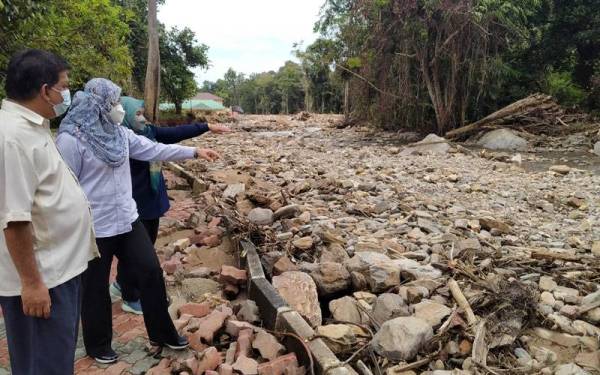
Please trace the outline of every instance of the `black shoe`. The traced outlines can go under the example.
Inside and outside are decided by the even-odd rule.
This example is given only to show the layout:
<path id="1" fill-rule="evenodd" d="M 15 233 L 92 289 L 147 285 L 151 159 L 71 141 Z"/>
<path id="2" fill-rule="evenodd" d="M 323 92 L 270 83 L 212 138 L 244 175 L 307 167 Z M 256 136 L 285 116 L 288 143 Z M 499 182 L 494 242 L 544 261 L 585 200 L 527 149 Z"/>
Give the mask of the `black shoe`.
<path id="1" fill-rule="evenodd" d="M 166 346 L 174 350 L 182 350 L 186 349 L 189 345 L 189 343 L 188 339 L 182 336 L 178 336 L 176 342 L 171 342 L 159 343 L 151 341 L 152 346 Z"/>
<path id="2" fill-rule="evenodd" d="M 96 362 L 100 363 L 101 364 L 111 364 L 117 362 L 118 358 L 118 355 L 111 348 L 104 353 L 102 353 L 98 355 L 94 355 L 92 356 Z"/>

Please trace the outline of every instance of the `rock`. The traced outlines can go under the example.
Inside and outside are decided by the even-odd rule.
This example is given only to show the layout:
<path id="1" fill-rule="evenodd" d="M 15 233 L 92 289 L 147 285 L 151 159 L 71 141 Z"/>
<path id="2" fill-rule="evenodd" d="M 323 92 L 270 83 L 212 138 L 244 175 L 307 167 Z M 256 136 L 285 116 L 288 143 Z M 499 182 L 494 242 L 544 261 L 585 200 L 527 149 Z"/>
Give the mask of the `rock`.
<path id="1" fill-rule="evenodd" d="M 568 302 L 568 297 L 577 297 L 579 296 L 579 292 L 577 289 L 560 286 L 558 286 L 553 290 L 553 294 L 556 299 L 559 300 Z"/>
<path id="2" fill-rule="evenodd" d="M 600 156 L 600 141 L 598 142 L 596 142 L 593 149 L 593 153 L 597 155 L 598 156 Z"/>
<path id="3" fill-rule="evenodd" d="M 223 193 L 223 197 L 224 199 L 235 200 L 238 195 L 239 194 L 245 192 L 245 184 L 241 183 L 236 183 L 238 184 L 232 184 L 227 186 L 227 187 Z"/>
<path id="4" fill-rule="evenodd" d="M 241 330 L 248 329 L 252 330 L 255 328 L 252 324 L 248 322 L 235 320 L 231 319 L 228 319 L 225 324 L 225 332 L 229 335 L 233 337 L 238 337 L 239 334 Z"/>
<path id="5" fill-rule="evenodd" d="M 543 339 L 548 340 L 556 344 L 566 347 L 571 347 L 579 345 L 579 337 L 559 332 L 553 331 L 539 327 L 535 327 L 533 331 L 537 336 Z"/>
<path id="6" fill-rule="evenodd" d="M 445 138 L 440 137 L 434 134 L 429 134 L 422 140 L 409 146 L 400 153 L 400 155 L 404 156 L 419 152 L 419 153 L 423 153 L 446 154 L 450 150 L 450 146 Z"/>
<path id="7" fill-rule="evenodd" d="M 545 304 L 550 306 L 554 306 L 556 302 L 556 300 L 553 295 L 552 293 L 545 291 L 546 292 L 542 292 L 540 296 L 540 301 Z"/>
<path id="8" fill-rule="evenodd" d="M 600 257 L 600 241 L 594 241 L 592 247 L 591 251 L 593 255 Z"/>
<path id="9" fill-rule="evenodd" d="M 279 209 L 274 213 L 273 218 L 275 221 L 283 219 L 286 219 L 293 218 L 299 215 L 301 211 L 299 206 L 297 205 L 289 205 L 283 207 Z"/>
<path id="10" fill-rule="evenodd" d="M 214 335 L 224 324 L 226 319 L 231 315 L 227 312 L 217 310 L 213 310 L 210 314 L 205 317 L 201 319 L 198 329 L 193 335 L 189 342 L 200 339 L 200 342 L 212 343 Z"/>
<path id="11" fill-rule="evenodd" d="M 479 219 L 479 222 L 482 228 L 489 231 L 495 230 L 503 234 L 510 234 L 511 230 L 510 226 L 507 224 L 491 217 L 484 217 Z"/>
<path id="12" fill-rule="evenodd" d="M 478 239 L 474 238 L 468 238 L 470 239 L 465 239 L 458 242 L 456 246 L 455 253 L 455 255 L 457 255 L 464 251 L 470 250 L 474 250 L 477 252 L 481 251 L 482 248 L 480 243 Z"/>
<path id="13" fill-rule="evenodd" d="M 351 282 L 350 278 L 350 274 L 342 264 L 336 263 L 325 263 L 321 263 L 317 271 L 310 273 L 315 282 L 320 296 L 327 296 L 347 290 L 350 286 Z"/>
<path id="14" fill-rule="evenodd" d="M 600 308 L 594 308 L 587 312 L 585 316 L 587 318 L 586 319 L 595 324 L 599 324 L 600 322 Z"/>
<path id="15" fill-rule="evenodd" d="M 210 279 L 202 278 L 190 278 L 182 280 L 182 293 L 186 296 L 188 300 L 198 300 L 206 294 L 217 294 L 220 289 L 220 284 Z"/>
<path id="16" fill-rule="evenodd" d="M 557 366 L 555 370 L 554 375 L 590 375 L 589 373 L 573 363 L 568 363 L 570 364 L 565 364 Z"/>
<path id="17" fill-rule="evenodd" d="M 298 363 L 296 355 L 294 353 L 290 353 L 279 357 L 272 361 L 260 364 L 258 370 L 259 375 L 270 375 L 299 374 L 303 374 L 300 372 L 298 372 Z"/>
<path id="18" fill-rule="evenodd" d="M 600 288 L 599 290 L 586 296 L 582 298 L 581 303 L 581 309 L 585 311 L 586 310 L 590 310 L 597 307 L 600 307 Z"/>
<path id="19" fill-rule="evenodd" d="M 557 360 L 557 354 L 553 351 L 547 348 L 541 347 L 536 347 L 532 352 L 532 353 L 534 357 L 539 363 L 546 364 L 554 364 Z"/>
<path id="20" fill-rule="evenodd" d="M 394 318 L 406 316 L 410 316 L 410 312 L 402 297 L 396 294 L 385 293 L 378 296 L 373 306 L 373 316 L 380 325 L 387 321 Z"/>
<path id="21" fill-rule="evenodd" d="M 246 270 L 241 270 L 231 266 L 223 265 L 221 269 L 220 276 L 220 281 L 223 283 L 227 283 L 235 285 L 244 285 L 247 281 L 247 277 Z"/>
<path id="22" fill-rule="evenodd" d="M 575 363 L 586 368 L 590 368 L 600 372 L 600 351 L 595 351 L 589 353 L 581 352 L 577 355 L 575 359 Z"/>
<path id="23" fill-rule="evenodd" d="M 408 361 L 413 359 L 424 344 L 433 337 L 433 331 L 430 325 L 425 321 L 421 319 L 412 317 L 400 317 L 388 321 L 383 324 L 373 339 L 371 345 L 374 351 L 392 361 Z"/>
<path id="24" fill-rule="evenodd" d="M 433 280 L 441 277 L 442 273 L 439 269 L 434 268 L 430 265 L 422 265 L 416 261 L 408 259 L 396 259 L 392 261 L 400 270 L 402 278 L 405 278 L 413 280 L 431 279 Z"/>
<path id="25" fill-rule="evenodd" d="M 329 309 L 332 314 L 334 320 L 341 321 L 349 322 L 357 324 L 362 324 L 368 322 L 368 318 L 365 314 L 361 312 L 357 306 L 357 302 L 353 297 L 346 296 L 339 299 L 333 300 L 329 303 Z"/>
<path id="26" fill-rule="evenodd" d="M 366 303 L 371 304 L 375 303 L 376 299 L 377 299 L 377 295 L 367 292 L 362 291 L 358 291 L 358 292 L 353 293 L 354 298 L 356 298 L 356 300 L 364 300 Z"/>
<path id="27" fill-rule="evenodd" d="M 285 272 L 292 271 L 298 271 L 299 267 L 290 260 L 287 256 L 284 256 L 278 259 L 273 266 L 272 273 L 274 275 L 279 275 Z"/>
<path id="28" fill-rule="evenodd" d="M 180 239 L 176 241 L 172 244 L 174 252 L 182 252 L 190 246 L 190 240 L 187 238 L 183 239 Z"/>
<path id="29" fill-rule="evenodd" d="M 329 348 L 335 353 L 339 353 L 350 349 L 357 344 L 357 339 L 351 327 L 344 324 L 328 324 L 330 325 L 319 326 L 316 330 L 318 335 L 324 336 L 322 337 Z"/>
<path id="30" fill-rule="evenodd" d="M 546 291 L 552 292 L 558 285 L 553 279 L 552 277 L 548 276 L 543 276 L 540 278 L 539 285 L 540 289 Z"/>
<path id="31" fill-rule="evenodd" d="M 236 315 L 237 319 L 247 322 L 252 323 L 256 323 L 260 322 L 259 308 L 255 302 L 251 300 L 245 300 L 239 303 L 239 309 Z"/>
<path id="32" fill-rule="evenodd" d="M 376 252 L 356 252 L 353 257 L 346 262 L 345 265 L 351 273 L 353 271 L 358 271 L 358 272 L 367 270 L 371 265 L 384 264 L 388 263 L 392 260 L 384 254 Z"/>
<path id="33" fill-rule="evenodd" d="M 554 165 L 549 168 L 549 170 L 558 174 L 565 175 L 569 173 L 570 173 L 571 169 L 569 166 L 565 165 Z"/>
<path id="34" fill-rule="evenodd" d="M 275 288 L 289 305 L 297 311 L 307 320 L 311 326 L 315 327 L 321 325 L 322 319 L 321 309 L 319 303 L 316 284 L 308 274 L 297 271 L 289 271 L 273 277 L 272 283 Z"/>
<path id="35" fill-rule="evenodd" d="M 278 342 L 276 338 L 272 335 L 263 330 L 261 330 L 257 333 L 252 345 L 253 348 L 259 351 L 260 355 L 265 359 L 270 360 L 274 360 L 285 351 L 285 347 Z"/>
<path id="36" fill-rule="evenodd" d="M 442 304 L 431 301 L 422 301 L 414 306 L 414 313 L 415 317 L 422 319 L 426 321 L 433 327 L 440 325 L 445 317 L 449 316 L 452 310 L 446 306 Z"/>
<path id="37" fill-rule="evenodd" d="M 254 208 L 247 215 L 249 220 L 253 223 L 260 226 L 265 225 L 269 225 L 273 223 L 273 211 L 269 209 L 259 208 Z"/>
<path id="38" fill-rule="evenodd" d="M 370 266 L 365 276 L 371 292 L 375 293 L 379 293 L 387 291 L 392 288 L 399 286 L 400 282 L 400 271 L 394 264 L 382 264 L 374 264 Z"/>
<path id="39" fill-rule="evenodd" d="M 322 253 L 319 261 L 322 263 L 327 262 L 331 262 L 343 264 L 350 259 L 345 249 L 340 245 L 335 243 L 330 245 L 325 249 L 322 250 Z"/>
<path id="40" fill-rule="evenodd" d="M 313 241 L 312 237 L 303 237 L 293 241 L 293 245 L 298 249 L 303 250 L 308 250 L 312 248 L 313 246 Z"/>
<path id="41" fill-rule="evenodd" d="M 506 129 L 497 129 L 487 133 L 476 143 L 480 146 L 492 150 L 516 150 L 523 151 L 528 149 L 528 143 L 527 141 L 510 130 Z"/>
<path id="42" fill-rule="evenodd" d="M 180 316 L 185 314 L 193 316 L 191 317 L 201 318 L 209 314 L 212 310 L 210 304 L 206 302 L 201 303 L 188 303 L 184 305 L 179 308 L 179 312 Z"/>
<path id="43" fill-rule="evenodd" d="M 238 372 L 244 375 L 258 375 L 258 362 L 254 359 L 243 356 L 239 356 L 236 361 L 233 365 L 233 370 Z"/>

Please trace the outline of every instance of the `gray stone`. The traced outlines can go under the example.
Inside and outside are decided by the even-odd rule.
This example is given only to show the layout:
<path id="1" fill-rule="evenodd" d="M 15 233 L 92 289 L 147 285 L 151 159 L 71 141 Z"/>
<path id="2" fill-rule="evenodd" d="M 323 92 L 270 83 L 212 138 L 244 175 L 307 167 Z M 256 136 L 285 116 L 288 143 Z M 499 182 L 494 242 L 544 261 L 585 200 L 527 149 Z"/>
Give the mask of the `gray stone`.
<path id="1" fill-rule="evenodd" d="M 237 319 L 247 322 L 252 323 L 256 323 L 260 322 L 259 308 L 255 302 L 251 300 L 245 300 L 239 303 L 239 310 L 236 315 Z"/>
<path id="2" fill-rule="evenodd" d="M 391 319 L 404 316 L 410 316 L 410 312 L 408 307 L 401 296 L 397 294 L 385 293 L 378 296 L 373 306 L 373 317 L 381 324 Z"/>
<path id="3" fill-rule="evenodd" d="M 440 137 L 434 134 L 429 134 L 422 140 L 414 144 L 409 146 L 399 154 L 404 156 L 419 152 L 420 153 L 425 153 L 446 154 L 450 150 L 450 146 L 445 138 Z"/>
<path id="4" fill-rule="evenodd" d="M 565 364 L 557 366 L 555 370 L 554 375 L 590 375 L 589 372 L 588 372 L 584 370 L 580 367 L 573 363 L 568 363 L 570 364 Z"/>
<path id="5" fill-rule="evenodd" d="M 272 224 L 274 219 L 273 216 L 273 211 L 269 209 L 260 208 L 256 208 L 251 210 L 248 214 L 248 219 L 253 223 L 257 225 L 268 225 Z"/>
<path id="6" fill-rule="evenodd" d="M 397 259 L 392 261 L 400 270 L 402 277 L 415 280 L 428 279 L 436 279 L 442 277 L 442 272 L 435 268 L 430 265 L 422 265 L 416 261 L 408 259 Z"/>
<path id="7" fill-rule="evenodd" d="M 187 300 L 197 300 L 201 298 L 204 294 L 217 294 L 220 290 L 220 284 L 210 279 L 202 278 L 190 278 L 182 280 L 182 293 L 186 296 Z"/>
<path id="8" fill-rule="evenodd" d="M 527 141 L 510 130 L 506 129 L 499 129 L 486 133 L 477 143 L 478 145 L 488 149 L 497 150 L 518 150 L 522 151 L 528 149 L 528 143 Z"/>
<path id="9" fill-rule="evenodd" d="M 224 192 L 223 193 L 223 198 L 226 199 L 232 199 L 232 200 L 236 198 L 238 194 L 243 193 L 245 190 L 245 184 L 241 183 L 237 183 L 237 184 L 228 185 Z"/>
<path id="10" fill-rule="evenodd" d="M 400 317 L 385 322 L 375 336 L 371 344 L 374 351 L 392 361 L 408 361 L 413 359 L 424 344 L 433 337 L 433 331 L 430 325 L 425 321 L 421 319 L 412 317 Z"/>
<path id="11" fill-rule="evenodd" d="M 370 266 L 366 275 L 366 280 L 372 293 L 377 293 L 385 292 L 394 287 L 399 286 L 400 282 L 400 273 L 398 267 L 392 264 L 380 263 L 382 264 L 375 264 Z"/>
<path id="12" fill-rule="evenodd" d="M 358 271 L 358 272 L 367 270 L 372 265 L 383 264 L 387 264 L 392 260 L 384 254 L 376 252 L 356 252 L 352 258 L 348 260 L 345 264 L 350 272 L 354 271 Z"/>
<path id="13" fill-rule="evenodd" d="M 596 142 L 593 149 L 594 154 L 595 154 L 599 156 L 600 156 L 600 141 L 598 142 Z"/>
<path id="14" fill-rule="evenodd" d="M 295 217 L 300 214 L 301 211 L 299 206 L 297 205 L 289 205 L 283 207 L 274 212 L 273 219 L 276 220 L 287 219 Z"/>
<path id="15" fill-rule="evenodd" d="M 440 325 L 445 317 L 447 317 L 453 311 L 445 305 L 436 302 L 430 301 L 422 301 L 414 306 L 414 313 L 415 317 L 422 319 L 426 321 L 433 327 Z"/>
<path id="16" fill-rule="evenodd" d="M 548 276 L 541 276 L 540 278 L 539 285 L 540 289 L 546 291 L 552 292 L 558 285 L 553 279 L 552 277 Z"/>
<path id="17" fill-rule="evenodd" d="M 368 317 L 366 317 L 364 313 L 361 312 L 357 306 L 357 302 L 354 298 L 347 296 L 341 298 L 330 301 L 329 305 L 329 309 L 332 315 L 334 320 L 338 321 L 355 323 L 356 324 L 360 324 L 368 322 Z"/>

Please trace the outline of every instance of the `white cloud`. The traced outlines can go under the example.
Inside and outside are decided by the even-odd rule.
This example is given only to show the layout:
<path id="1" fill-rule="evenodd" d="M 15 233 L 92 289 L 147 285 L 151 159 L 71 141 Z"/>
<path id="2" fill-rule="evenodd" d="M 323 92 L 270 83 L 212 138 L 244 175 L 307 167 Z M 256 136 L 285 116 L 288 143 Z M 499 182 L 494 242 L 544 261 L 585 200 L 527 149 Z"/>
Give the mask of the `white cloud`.
<path id="1" fill-rule="evenodd" d="M 293 58 L 292 51 L 294 43 L 301 42 L 308 46 L 316 37 L 313 28 L 324 0 L 218 0 L 208 1 L 186 0 L 168 0 L 159 9 L 159 20 L 169 27 L 189 27 L 195 32 L 199 42 L 207 44 L 210 48 L 209 53 L 211 68 L 207 71 L 198 71 L 196 75 L 200 83 L 204 80 L 214 81 L 222 76 L 231 66 L 234 70 L 247 74 L 278 69 L 285 61 Z"/>

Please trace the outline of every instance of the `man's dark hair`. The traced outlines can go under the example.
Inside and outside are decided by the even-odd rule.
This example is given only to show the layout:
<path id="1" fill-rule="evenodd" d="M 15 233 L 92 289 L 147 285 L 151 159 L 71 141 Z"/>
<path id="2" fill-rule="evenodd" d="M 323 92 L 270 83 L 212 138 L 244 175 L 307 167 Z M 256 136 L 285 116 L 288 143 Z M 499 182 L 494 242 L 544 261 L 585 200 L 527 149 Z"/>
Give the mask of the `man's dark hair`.
<path id="1" fill-rule="evenodd" d="M 19 101 L 24 101 L 34 99 L 42 86 L 47 83 L 51 87 L 55 85 L 59 80 L 60 74 L 70 68 L 66 61 L 60 57 L 50 52 L 34 49 L 27 49 L 18 52 L 12 56 L 8 66 L 5 84 L 5 90 L 8 98 Z"/>

